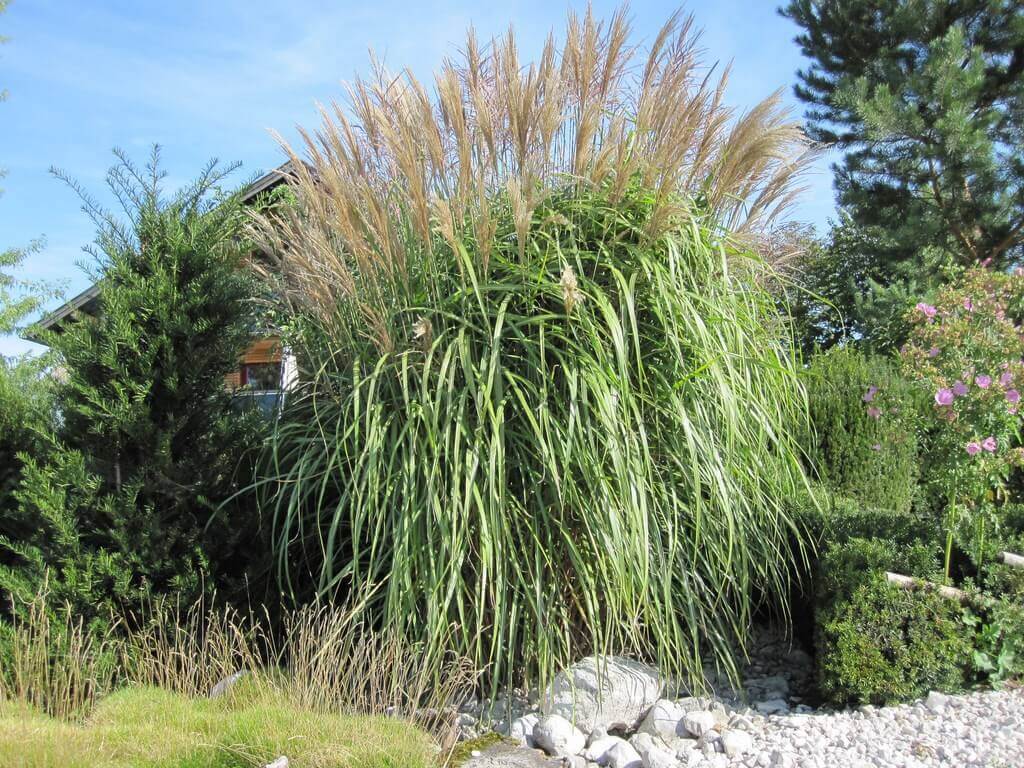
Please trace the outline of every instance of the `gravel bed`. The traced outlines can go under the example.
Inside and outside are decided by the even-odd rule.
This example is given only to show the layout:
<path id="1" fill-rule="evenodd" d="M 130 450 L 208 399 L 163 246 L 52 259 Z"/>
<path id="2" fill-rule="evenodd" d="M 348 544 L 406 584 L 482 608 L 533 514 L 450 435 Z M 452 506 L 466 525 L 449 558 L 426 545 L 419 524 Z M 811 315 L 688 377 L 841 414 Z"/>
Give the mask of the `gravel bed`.
<path id="1" fill-rule="evenodd" d="M 690 766 L 713 765 L 759 768 L 922 768 L 936 766 L 992 768 L 1021 768 L 1024 764 L 1024 689 L 947 696 L 932 694 L 925 702 L 889 707 L 864 707 L 857 710 L 767 717 L 753 721 L 749 732 L 753 737 L 753 747 L 745 756 L 730 759 L 723 755 L 701 756 L 685 764 Z"/>
<path id="2" fill-rule="evenodd" d="M 779 633 L 765 629 L 752 645 L 756 649 L 742 673 L 742 690 L 734 690 L 708 668 L 708 681 L 714 694 L 706 698 L 687 697 L 684 690 L 659 700 L 640 724 L 626 729 L 597 727 L 566 713 L 580 728 L 560 717 L 561 723 L 545 722 L 536 693 L 519 692 L 498 702 L 474 702 L 462 711 L 463 738 L 472 738 L 493 729 L 523 745 L 514 754 L 483 755 L 479 764 L 471 760 L 467 768 L 539 767 L 600 768 L 929 768 L 936 766 L 963 768 L 1024 768 L 1024 687 L 951 695 L 934 692 L 925 700 L 897 706 L 837 710 L 816 707 L 812 659 Z M 645 712 L 654 703 L 643 701 Z"/>

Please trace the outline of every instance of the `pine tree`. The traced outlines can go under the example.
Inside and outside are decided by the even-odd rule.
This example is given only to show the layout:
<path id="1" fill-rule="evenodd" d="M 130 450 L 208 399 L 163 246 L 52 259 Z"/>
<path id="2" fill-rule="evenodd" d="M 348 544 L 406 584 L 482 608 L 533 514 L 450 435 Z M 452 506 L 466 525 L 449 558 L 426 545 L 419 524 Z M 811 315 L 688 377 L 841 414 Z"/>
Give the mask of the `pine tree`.
<path id="1" fill-rule="evenodd" d="M 251 277 L 243 265 L 242 233 L 245 220 L 239 194 L 218 194 L 218 186 L 230 171 L 211 162 L 195 182 L 171 197 L 164 197 L 157 149 L 142 172 L 123 155 L 108 175 L 108 185 L 124 208 L 127 221 L 119 221 L 73 183 L 99 230 L 92 253 L 97 258 L 100 310 L 95 316 L 82 316 L 49 339 L 65 378 L 57 395 L 61 424 L 46 459 L 27 461 L 18 514 L 34 531 L 26 540 L 6 542 L 19 561 L 0 576 L 0 587 L 23 593 L 46 576 L 53 599 L 69 602 L 87 616 L 96 616 L 105 608 L 136 610 L 152 593 L 178 593 L 189 599 L 209 584 L 210 550 L 218 548 L 220 536 L 203 534 L 216 504 L 232 492 L 237 460 L 253 436 L 252 418 L 234 411 L 223 378 L 236 364 L 254 330 Z"/>
<path id="2" fill-rule="evenodd" d="M 842 240 L 869 243 L 870 252 L 852 257 L 844 287 L 847 295 L 835 296 L 847 316 L 858 319 L 869 337 L 877 315 L 891 316 L 893 309 L 886 303 L 927 290 L 956 269 L 980 263 L 1001 267 L 1021 260 L 1024 237 L 1024 10 L 1018 0 L 792 0 L 780 11 L 803 28 L 796 40 L 812 64 L 800 73 L 795 95 L 808 104 L 808 128 L 812 138 L 846 152 L 835 168 L 838 203 L 848 218 Z"/>

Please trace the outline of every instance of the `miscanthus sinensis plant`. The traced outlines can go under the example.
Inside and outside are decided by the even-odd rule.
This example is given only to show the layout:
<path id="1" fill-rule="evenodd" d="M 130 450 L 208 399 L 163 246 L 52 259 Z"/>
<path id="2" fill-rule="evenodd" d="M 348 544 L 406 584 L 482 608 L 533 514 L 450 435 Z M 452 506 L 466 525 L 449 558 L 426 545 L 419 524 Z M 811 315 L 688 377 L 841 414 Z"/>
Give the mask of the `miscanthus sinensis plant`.
<path id="1" fill-rule="evenodd" d="M 762 287 L 767 268 L 753 246 L 790 199 L 809 147 L 773 96 L 741 116 L 722 105 L 725 81 L 701 66 L 689 20 L 673 16 L 645 53 L 631 43 L 628 18 L 620 11 L 607 24 L 571 15 L 560 47 L 550 39 L 536 64 L 522 64 L 513 34 L 483 46 L 470 33 L 460 59 L 444 63 L 431 90 L 405 73 L 355 81 L 344 104 L 324 109 L 320 127 L 285 149 L 293 162 L 293 203 L 255 220 L 272 278 L 288 307 L 303 383 L 279 424 L 257 485 L 265 518 L 274 528 L 282 576 L 294 591 L 342 596 L 388 626 L 397 627 L 440 659 L 452 651 L 469 657 L 496 683 L 544 680 L 561 664 L 589 652 L 632 652 L 658 662 L 666 673 L 697 679 L 705 651 L 731 671 L 752 613 L 763 600 L 781 609 L 793 529 L 784 504 L 804 483 L 795 439 L 807 411 L 784 321 Z"/>

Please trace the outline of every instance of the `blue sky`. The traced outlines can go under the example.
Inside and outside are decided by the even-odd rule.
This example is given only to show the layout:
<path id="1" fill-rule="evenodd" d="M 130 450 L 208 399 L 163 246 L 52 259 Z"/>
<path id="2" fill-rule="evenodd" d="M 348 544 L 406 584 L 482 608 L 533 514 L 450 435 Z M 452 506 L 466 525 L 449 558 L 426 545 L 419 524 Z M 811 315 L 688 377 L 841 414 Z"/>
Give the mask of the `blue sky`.
<path id="1" fill-rule="evenodd" d="M 341 84 L 357 73 L 367 73 L 371 48 L 392 70 L 405 66 L 426 79 L 444 56 L 455 51 L 471 23 L 485 39 L 513 25 L 527 54 L 534 55 L 550 30 L 561 30 L 568 8 L 586 9 L 586 2 L 541 0 L 496 3 L 453 0 L 406 3 L 378 0 L 361 2 L 232 0 L 15 0 L 0 20 L 0 33 L 11 40 L 0 49 L 0 87 L 9 90 L 9 100 L 0 105 L 0 166 L 8 170 L 0 205 L 0 246 L 20 245 L 44 236 L 47 245 L 25 263 L 25 278 L 65 281 L 68 296 L 89 285 L 79 266 L 94 232 L 74 193 L 48 173 L 51 165 L 65 170 L 103 200 L 103 176 L 113 160 L 110 149 L 120 147 L 142 162 L 154 142 L 162 144 L 169 185 L 188 180 L 210 157 L 242 162 L 238 183 L 278 164 L 282 158 L 269 130 L 293 137 L 296 125 L 316 124 L 315 104 L 341 98 Z M 694 14 L 709 61 L 734 62 L 728 102 L 746 108 L 781 87 L 798 115 L 803 111 L 790 93 L 797 69 L 805 64 L 792 40 L 797 28 L 777 15 L 774 0 L 691 0 L 683 9 Z M 822 158 L 808 180 L 811 187 L 792 216 L 822 226 L 834 210 L 827 158 Z M 630 4 L 636 36 L 649 40 L 679 3 L 653 1 Z M 18 339 L 0 337 L 0 354 L 14 354 L 30 347 Z M 598 16 L 609 16 L 618 3 L 594 1 Z"/>

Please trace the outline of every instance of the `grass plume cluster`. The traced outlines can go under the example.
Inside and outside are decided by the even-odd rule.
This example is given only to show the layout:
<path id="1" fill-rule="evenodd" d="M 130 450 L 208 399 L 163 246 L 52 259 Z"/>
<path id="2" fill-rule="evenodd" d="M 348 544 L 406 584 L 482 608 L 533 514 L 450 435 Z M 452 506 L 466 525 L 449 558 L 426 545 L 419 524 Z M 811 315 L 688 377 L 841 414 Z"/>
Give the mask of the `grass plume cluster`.
<path id="1" fill-rule="evenodd" d="M 527 260 L 533 230 L 549 197 L 600 189 L 613 206 L 625 201 L 631 189 L 640 188 L 652 199 L 642 234 L 653 241 L 685 220 L 709 221 L 734 238 L 759 239 L 801 190 L 798 182 L 812 152 L 797 121 L 789 117 L 779 91 L 740 115 L 722 101 L 729 76 L 703 64 L 691 17 L 672 15 L 646 50 L 632 42 L 629 15 L 623 8 L 606 23 L 570 14 L 561 47 L 550 36 L 537 63 L 523 63 L 513 32 L 484 46 L 470 30 L 461 57 L 446 61 L 436 76 L 433 92 L 406 71 L 396 75 L 375 64 L 373 77 L 350 84 L 346 101 L 321 107 L 322 123 L 317 131 L 298 130 L 303 140 L 296 148 L 284 143 L 300 204 L 261 218 L 257 236 L 271 260 L 270 277 L 285 276 L 286 294 L 340 334 L 354 328 L 370 333 L 381 352 L 395 351 L 409 335 L 411 321 L 395 329 L 394 306 L 407 303 L 415 280 L 442 288 L 449 269 L 460 267 L 453 255 L 464 247 L 484 279 L 501 240 L 514 242 L 519 260 Z M 339 307 L 354 315 L 338 326 Z"/>
<path id="2" fill-rule="evenodd" d="M 792 526 L 783 504 L 804 482 L 795 440 L 807 411 L 783 322 L 763 287 L 767 266 L 750 248 L 791 196 L 808 147 L 774 96 L 742 116 L 722 105 L 724 83 L 701 66 L 689 21 L 675 15 L 644 53 L 632 43 L 625 12 L 605 24 L 571 15 L 562 45 L 549 41 L 537 63 L 523 66 L 512 34 L 482 47 L 470 34 L 461 60 L 444 63 L 431 91 L 407 74 L 355 82 L 345 105 L 324 111 L 322 125 L 292 149 L 294 203 L 255 219 L 255 234 L 289 309 L 304 380 L 276 429 L 257 482 L 262 512 L 274 530 L 282 577 L 296 591 L 350 600 L 372 621 L 420 644 L 437 663 L 455 652 L 485 671 L 493 684 L 544 681 L 557 667 L 589 652 L 630 652 L 658 661 L 664 672 L 697 681 L 707 651 L 730 670 L 756 605 L 784 594 Z"/>

